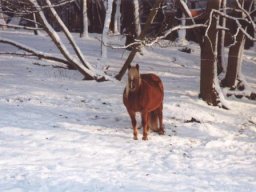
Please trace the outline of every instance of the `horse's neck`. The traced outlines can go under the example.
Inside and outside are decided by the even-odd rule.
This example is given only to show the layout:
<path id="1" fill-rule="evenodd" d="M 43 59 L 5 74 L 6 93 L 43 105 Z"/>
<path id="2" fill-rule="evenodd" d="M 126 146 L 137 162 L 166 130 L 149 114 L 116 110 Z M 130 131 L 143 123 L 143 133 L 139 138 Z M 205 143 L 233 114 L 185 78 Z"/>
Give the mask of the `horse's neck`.
<path id="1" fill-rule="evenodd" d="M 126 95 L 127 99 L 130 94 L 135 95 L 139 95 L 139 94 L 141 87 L 142 80 L 140 76 L 139 81 L 139 85 L 137 89 L 135 91 L 131 92 L 129 87 L 129 83 L 128 81 L 125 89 L 125 97 Z"/>
<path id="2" fill-rule="evenodd" d="M 128 98 L 135 101 L 135 100 L 139 100 L 139 99 L 141 92 L 141 86 L 140 86 L 134 91 L 129 91 L 128 89 L 128 95 L 127 93 Z"/>
<path id="3" fill-rule="evenodd" d="M 131 109 L 135 111 L 139 111 L 141 108 L 141 98 L 139 90 L 137 90 L 133 92 L 129 92 L 127 100 L 128 100 L 129 105 Z"/>
<path id="4" fill-rule="evenodd" d="M 129 93 L 129 97 L 133 98 L 137 98 L 140 94 L 140 92 L 138 88 L 137 90 L 136 90 L 132 92 L 130 91 Z"/>

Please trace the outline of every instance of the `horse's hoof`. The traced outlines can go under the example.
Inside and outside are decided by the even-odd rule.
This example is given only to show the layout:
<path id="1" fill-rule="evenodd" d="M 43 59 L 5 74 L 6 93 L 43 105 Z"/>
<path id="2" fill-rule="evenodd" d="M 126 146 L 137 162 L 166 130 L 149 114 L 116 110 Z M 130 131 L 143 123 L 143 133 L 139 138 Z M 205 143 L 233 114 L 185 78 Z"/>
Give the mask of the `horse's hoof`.
<path id="1" fill-rule="evenodd" d="M 142 139 L 143 140 L 148 140 L 148 137 L 147 136 L 143 136 Z"/>
<path id="2" fill-rule="evenodd" d="M 165 131 L 163 130 L 159 130 L 158 133 L 160 135 L 164 135 L 165 133 Z"/>
<path id="3" fill-rule="evenodd" d="M 138 137 L 136 136 L 133 137 L 134 140 L 138 140 Z"/>

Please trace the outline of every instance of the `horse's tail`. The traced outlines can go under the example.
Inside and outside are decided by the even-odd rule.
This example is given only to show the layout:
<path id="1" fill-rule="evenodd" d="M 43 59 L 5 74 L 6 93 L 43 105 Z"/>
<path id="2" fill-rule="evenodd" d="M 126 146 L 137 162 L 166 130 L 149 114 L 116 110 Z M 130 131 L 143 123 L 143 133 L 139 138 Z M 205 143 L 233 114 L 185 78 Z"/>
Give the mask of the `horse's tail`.
<path id="1" fill-rule="evenodd" d="M 150 111 L 149 118 L 149 129 L 151 129 L 153 131 L 157 132 L 159 129 L 159 119 L 158 115 L 156 111 L 152 111 L 151 113 Z"/>

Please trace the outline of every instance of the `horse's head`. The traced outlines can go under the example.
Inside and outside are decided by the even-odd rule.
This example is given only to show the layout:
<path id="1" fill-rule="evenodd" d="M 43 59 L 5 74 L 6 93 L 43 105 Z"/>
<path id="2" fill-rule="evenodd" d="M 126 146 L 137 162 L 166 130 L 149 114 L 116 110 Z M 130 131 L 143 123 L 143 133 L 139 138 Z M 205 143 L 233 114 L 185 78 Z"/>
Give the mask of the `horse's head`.
<path id="1" fill-rule="evenodd" d="M 128 69 L 128 84 L 127 89 L 128 87 L 127 91 L 129 91 L 133 92 L 137 90 L 138 90 L 139 87 L 141 83 L 141 80 L 139 70 L 139 66 L 137 63 L 136 66 L 129 66 Z"/>

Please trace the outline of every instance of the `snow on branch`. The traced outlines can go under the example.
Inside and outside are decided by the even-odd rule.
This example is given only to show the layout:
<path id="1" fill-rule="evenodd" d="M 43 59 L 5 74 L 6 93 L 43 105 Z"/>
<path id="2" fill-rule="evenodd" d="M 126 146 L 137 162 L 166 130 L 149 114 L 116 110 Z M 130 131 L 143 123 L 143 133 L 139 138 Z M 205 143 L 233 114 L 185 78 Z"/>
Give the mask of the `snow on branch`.
<path id="1" fill-rule="evenodd" d="M 132 44 L 136 44 L 140 43 L 142 45 L 147 46 L 151 46 L 159 41 L 159 40 L 164 39 L 174 31 L 185 29 L 205 28 L 206 28 L 206 36 L 207 36 L 210 24 L 212 17 L 214 17 L 217 15 L 219 15 L 226 18 L 234 21 L 237 25 L 236 33 L 233 35 L 234 39 L 234 44 L 236 41 L 236 37 L 239 31 L 242 31 L 245 36 L 249 39 L 256 42 L 256 38 L 250 35 L 242 25 L 239 20 L 245 20 L 243 21 L 247 22 L 252 25 L 254 29 L 256 29 L 256 25 L 253 21 L 252 17 L 251 17 L 249 12 L 242 8 L 241 4 L 239 4 L 239 9 L 237 9 L 238 11 L 243 12 L 246 16 L 246 18 L 238 18 L 228 15 L 225 13 L 215 9 L 211 10 L 210 15 L 209 23 L 207 24 L 196 24 L 193 17 L 192 17 L 191 13 L 186 4 L 184 1 L 180 0 L 179 2 L 186 13 L 190 20 L 191 19 L 193 24 L 189 26 L 185 26 L 179 25 L 172 28 L 168 30 L 161 36 L 156 37 L 154 40 L 149 43 L 145 43 L 145 41 L 137 41 Z M 226 27 L 218 26 L 217 29 L 222 30 L 228 30 Z M 130 46 L 132 45 L 128 45 L 120 48 L 125 48 Z"/>
<path id="2" fill-rule="evenodd" d="M 181 0 L 179 0 L 179 2 L 182 7 L 189 18 L 193 18 L 191 12 L 188 7 L 185 1 Z M 194 19 L 193 22 L 194 24 Z"/>
<path id="3" fill-rule="evenodd" d="M 238 6 L 239 9 L 245 14 L 248 19 L 249 17 L 250 22 L 251 20 L 253 25 L 254 24 L 253 20 L 250 14 L 247 10 L 246 11 L 238 0 L 236 0 L 236 2 Z M 249 10 L 251 10 L 253 6 L 253 2 L 252 0 Z"/>
<path id="4" fill-rule="evenodd" d="M 149 47 L 152 46 L 157 43 L 161 40 L 164 39 L 173 32 L 178 30 L 187 29 L 203 28 L 207 28 L 207 25 L 205 24 L 196 24 L 188 26 L 179 25 L 172 28 L 168 30 L 161 36 L 159 36 L 153 39 L 154 40 L 150 40 L 147 38 L 145 38 L 141 40 L 139 39 L 135 39 L 135 42 L 129 44 L 124 46 L 116 46 L 102 43 L 104 44 L 104 46 L 110 47 L 114 49 L 125 49 L 132 46 L 137 45 Z M 99 38 L 98 40 L 100 41 Z"/>
<path id="5" fill-rule="evenodd" d="M 164 39 L 173 32 L 178 30 L 185 29 L 191 29 L 200 28 L 204 27 L 202 28 L 207 28 L 207 25 L 205 24 L 194 24 L 189 26 L 185 26 L 179 25 L 174 27 L 168 30 L 161 36 L 156 37 L 155 40 L 154 40 L 149 43 L 144 44 L 147 46 L 151 46 L 156 43 L 160 40 Z"/>

